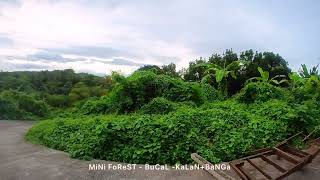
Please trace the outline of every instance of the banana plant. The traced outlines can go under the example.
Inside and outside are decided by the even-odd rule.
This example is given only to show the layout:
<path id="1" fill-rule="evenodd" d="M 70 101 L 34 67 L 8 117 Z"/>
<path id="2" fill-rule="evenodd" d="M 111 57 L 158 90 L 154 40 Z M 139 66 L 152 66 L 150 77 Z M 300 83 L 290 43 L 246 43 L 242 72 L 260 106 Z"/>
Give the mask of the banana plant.
<path id="1" fill-rule="evenodd" d="M 319 77 L 320 75 L 318 70 L 319 64 L 315 66 L 309 70 L 308 69 L 306 65 L 304 63 L 303 65 L 302 63 L 301 68 L 299 71 L 300 76 L 304 78 L 310 78 L 312 76 L 317 76 Z"/>
<path id="2" fill-rule="evenodd" d="M 298 87 L 300 87 L 302 83 L 303 85 L 305 81 L 305 79 L 300 76 L 297 72 L 292 72 L 294 73 L 289 74 L 289 77 L 291 81 L 291 85 L 293 88 Z"/>
<path id="3" fill-rule="evenodd" d="M 261 82 L 269 83 L 273 83 L 277 85 L 281 85 L 280 84 L 288 82 L 286 79 L 282 79 L 279 81 L 278 82 L 277 78 L 284 78 L 287 76 L 283 75 L 277 75 L 272 78 L 270 78 L 270 75 L 268 71 L 264 71 L 261 67 L 258 67 L 258 70 L 260 74 L 260 77 L 254 77 L 247 80 L 247 82 L 250 82 L 255 80 Z"/>
<path id="4" fill-rule="evenodd" d="M 219 91 L 221 92 L 223 96 L 227 96 L 227 89 L 228 91 L 227 82 L 227 78 L 230 76 L 235 79 L 237 79 L 236 75 L 235 73 L 238 68 L 242 65 L 240 61 L 234 61 L 226 66 L 225 63 L 223 67 L 216 64 L 208 63 L 204 63 L 199 65 L 201 66 L 205 66 L 207 68 L 205 72 L 205 75 L 200 82 L 205 83 L 212 81 L 213 79 L 213 77 L 218 84 Z"/>

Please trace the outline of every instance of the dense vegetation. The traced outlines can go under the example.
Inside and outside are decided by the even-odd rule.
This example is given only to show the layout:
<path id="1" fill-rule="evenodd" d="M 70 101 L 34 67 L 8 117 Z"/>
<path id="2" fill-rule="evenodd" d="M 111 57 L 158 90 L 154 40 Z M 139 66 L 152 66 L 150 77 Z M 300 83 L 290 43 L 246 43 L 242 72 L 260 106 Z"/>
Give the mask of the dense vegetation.
<path id="1" fill-rule="evenodd" d="M 72 107 L 78 103 L 80 103 L 90 97 L 98 97 L 104 95 L 111 89 L 112 83 L 110 77 L 111 76 L 101 77 L 83 73 L 77 74 L 71 69 L 64 70 L 33 72 L 0 72 L 0 119 L 38 119 L 50 115 L 50 110 L 54 110 Z"/>
<path id="2" fill-rule="evenodd" d="M 195 152 L 212 162 L 228 161 L 243 156 L 250 151 L 260 148 L 271 146 L 300 131 L 307 133 L 320 128 L 320 77 L 316 66 L 310 70 L 303 64 L 299 73 L 293 72 L 287 67 L 287 62 L 280 56 L 270 52 L 258 53 L 251 50 L 243 52 L 240 56 L 228 49 L 225 54 L 219 55 L 215 54 L 207 59 L 201 58 L 190 63 L 187 69 L 177 72 L 173 63 L 162 67 L 154 66 L 144 66 L 127 77 L 114 72 L 109 78 L 110 86 L 94 85 L 105 89 L 108 93 L 100 97 L 96 95 L 87 96 L 83 102 L 74 104 L 73 108 L 62 114 L 36 124 L 27 134 L 27 139 L 35 143 L 40 143 L 52 148 L 62 150 L 70 153 L 72 157 L 87 159 L 91 158 L 133 163 L 169 164 L 182 163 L 193 163 L 189 155 Z M 6 112 L 21 111 L 23 106 L 19 106 L 18 100 L 11 100 L 12 104 L 0 100 L 0 106 L 6 107 Z M 34 104 L 49 103 L 45 99 Z M 16 89 L 14 93 L 23 93 Z M 45 113 L 45 107 L 41 112 Z"/>

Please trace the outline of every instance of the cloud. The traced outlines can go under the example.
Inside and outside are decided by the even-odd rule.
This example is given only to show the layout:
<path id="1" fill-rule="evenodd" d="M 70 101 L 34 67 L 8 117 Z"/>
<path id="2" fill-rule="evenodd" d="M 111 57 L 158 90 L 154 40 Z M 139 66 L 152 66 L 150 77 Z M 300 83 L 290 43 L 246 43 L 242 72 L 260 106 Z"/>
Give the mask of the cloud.
<path id="1" fill-rule="evenodd" d="M 22 71 L 27 70 L 34 71 L 50 69 L 51 67 L 48 65 L 42 63 L 38 63 L 22 61 L 5 61 L 1 59 L 0 60 L 0 70 L 3 71 Z"/>
<path id="2" fill-rule="evenodd" d="M 4 36 L 0 34 L 0 48 L 3 47 L 5 47 L 12 46 L 14 42 L 13 40 L 7 37 L 4 37 Z"/>
<path id="3" fill-rule="evenodd" d="M 64 58 L 59 54 L 52 52 L 45 51 L 41 51 L 34 54 L 30 55 L 29 56 L 28 54 L 27 59 L 36 60 L 44 60 L 55 61 L 64 60 Z"/>
<path id="4" fill-rule="evenodd" d="M 110 61 L 106 61 L 97 59 L 91 59 L 92 61 L 99 62 L 106 64 L 116 65 L 125 66 L 139 66 L 137 67 L 141 66 L 146 65 L 146 64 L 134 62 L 130 60 L 126 59 L 119 58 L 115 58 Z"/>
<path id="5" fill-rule="evenodd" d="M 48 52 L 50 52 L 62 54 L 70 54 L 82 56 L 87 56 L 103 58 L 111 58 L 115 56 L 125 56 L 136 57 L 138 56 L 133 53 L 131 53 L 125 50 L 116 49 L 111 47 L 105 47 L 99 46 L 101 47 L 95 46 L 73 46 L 75 47 L 61 48 L 52 48 L 42 49 Z"/>
<path id="6" fill-rule="evenodd" d="M 171 62 L 176 63 L 178 68 L 187 66 L 189 61 L 201 56 L 206 57 L 215 52 L 221 53 L 228 48 L 232 48 L 237 52 L 249 49 L 264 51 L 273 51 L 280 54 L 289 60 L 289 63 L 295 66 L 301 62 L 291 59 L 306 59 L 306 63 L 313 63 L 319 55 L 318 48 L 320 23 L 316 21 L 317 7 L 320 3 L 295 2 L 288 4 L 272 0 L 264 3 L 256 1 L 247 2 L 208 0 L 199 1 L 193 0 L 178 0 L 148 1 L 144 0 L 134 1 L 72 0 L 68 1 L 58 0 L 32 0 L 10 1 L 0 1 L 0 55 L 12 60 L 16 58 L 30 62 L 45 63 L 51 68 L 67 68 L 74 67 L 80 71 L 88 71 L 98 73 L 109 73 L 113 70 L 122 69 L 127 75 L 140 65 L 147 64 L 163 65 Z"/>

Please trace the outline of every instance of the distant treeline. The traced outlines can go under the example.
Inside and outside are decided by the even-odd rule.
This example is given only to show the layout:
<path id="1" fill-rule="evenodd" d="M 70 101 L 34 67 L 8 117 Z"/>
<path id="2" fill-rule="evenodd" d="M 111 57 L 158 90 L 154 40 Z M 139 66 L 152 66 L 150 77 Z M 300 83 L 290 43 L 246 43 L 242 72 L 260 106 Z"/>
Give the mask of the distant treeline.
<path id="1" fill-rule="evenodd" d="M 12 118 L 16 119 L 21 118 L 25 118 L 27 113 L 30 120 L 32 116 L 46 116 L 48 107 L 59 108 L 65 108 L 82 101 L 90 97 L 96 97 L 106 95 L 113 85 L 109 76 L 101 77 L 85 73 L 76 73 L 71 69 L 67 69 L 65 70 L 46 71 L 34 72 L 23 71 L 17 72 L 0 72 L 0 104 L 1 112 L 0 118 Z"/>

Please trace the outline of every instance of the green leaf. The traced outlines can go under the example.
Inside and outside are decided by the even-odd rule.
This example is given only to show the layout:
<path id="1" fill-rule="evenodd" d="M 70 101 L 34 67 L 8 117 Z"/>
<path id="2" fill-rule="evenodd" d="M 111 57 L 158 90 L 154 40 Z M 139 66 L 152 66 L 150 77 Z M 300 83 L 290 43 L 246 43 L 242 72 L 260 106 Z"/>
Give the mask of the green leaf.
<path id="1" fill-rule="evenodd" d="M 267 71 L 263 72 L 262 79 L 265 83 L 266 82 L 269 80 L 269 73 L 270 72 Z"/>
<path id="2" fill-rule="evenodd" d="M 258 70 L 261 76 L 262 78 L 264 73 L 264 72 L 262 68 L 260 67 L 258 67 Z"/>
<path id="3" fill-rule="evenodd" d="M 278 85 L 280 84 L 279 81 L 278 81 L 274 79 L 273 79 L 270 81 Z"/>
<path id="4" fill-rule="evenodd" d="M 215 76 L 216 74 L 216 80 L 217 82 L 221 82 L 225 74 L 225 71 L 223 70 L 218 70 L 217 68 L 216 72 Z"/>
<path id="5" fill-rule="evenodd" d="M 208 74 L 206 75 L 201 79 L 201 83 L 208 83 L 210 81 L 211 77 L 211 76 L 212 75 Z"/>
<path id="6" fill-rule="evenodd" d="M 232 78 L 237 79 L 237 76 L 236 76 L 234 71 L 231 71 L 230 74 Z"/>
<path id="7" fill-rule="evenodd" d="M 279 83 L 280 84 L 288 82 L 288 80 L 284 79 L 282 80 L 280 80 Z"/>

